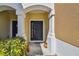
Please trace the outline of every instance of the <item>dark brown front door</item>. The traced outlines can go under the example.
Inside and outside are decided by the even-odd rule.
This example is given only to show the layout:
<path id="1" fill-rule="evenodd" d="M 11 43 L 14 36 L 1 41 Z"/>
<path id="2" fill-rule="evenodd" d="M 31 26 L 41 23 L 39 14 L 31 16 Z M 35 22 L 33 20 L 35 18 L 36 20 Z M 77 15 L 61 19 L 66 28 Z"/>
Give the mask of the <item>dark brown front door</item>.
<path id="1" fill-rule="evenodd" d="M 31 41 L 43 41 L 43 21 L 31 21 Z"/>
<path id="2" fill-rule="evenodd" d="M 16 37 L 17 31 L 17 21 L 12 21 L 12 37 Z"/>

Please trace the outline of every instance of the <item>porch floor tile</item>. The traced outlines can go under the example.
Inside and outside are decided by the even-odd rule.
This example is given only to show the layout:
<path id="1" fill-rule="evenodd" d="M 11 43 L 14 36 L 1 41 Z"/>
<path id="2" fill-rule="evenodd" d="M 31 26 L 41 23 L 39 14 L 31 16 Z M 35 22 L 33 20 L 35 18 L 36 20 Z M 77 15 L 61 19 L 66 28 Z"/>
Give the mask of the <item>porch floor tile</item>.
<path id="1" fill-rule="evenodd" d="M 39 42 L 36 43 L 32 42 L 29 44 L 29 56 L 34 56 L 43 55 L 41 47 Z"/>

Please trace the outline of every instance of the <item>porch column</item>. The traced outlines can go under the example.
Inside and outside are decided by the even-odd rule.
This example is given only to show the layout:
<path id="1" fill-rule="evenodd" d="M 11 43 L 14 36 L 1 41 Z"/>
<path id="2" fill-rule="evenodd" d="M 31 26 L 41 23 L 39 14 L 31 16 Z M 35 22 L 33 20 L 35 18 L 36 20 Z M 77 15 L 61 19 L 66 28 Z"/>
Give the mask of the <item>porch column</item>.
<path id="1" fill-rule="evenodd" d="M 17 33 L 18 31 L 17 36 L 22 37 L 24 36 L 24 19 L 25 17 L 23 11 L 17 11 L 16 15 L 17 13 L 17 23 L 18 21 L 17 28 L 18 28 Z"/>
<path id="2" fill-rule="evenodd" d="M 48 48 L 51 54 L 51 55 L 55 55 L 56 51 L 56 44 L 55 36 L 55 32 L 54 28 L 55 30 L 54 23 L 54 19 L 55 21 L 54 17 L 55 13 L 54 9 L 50 11 L 49 16 L 49 27 L 48 40 Z"/>

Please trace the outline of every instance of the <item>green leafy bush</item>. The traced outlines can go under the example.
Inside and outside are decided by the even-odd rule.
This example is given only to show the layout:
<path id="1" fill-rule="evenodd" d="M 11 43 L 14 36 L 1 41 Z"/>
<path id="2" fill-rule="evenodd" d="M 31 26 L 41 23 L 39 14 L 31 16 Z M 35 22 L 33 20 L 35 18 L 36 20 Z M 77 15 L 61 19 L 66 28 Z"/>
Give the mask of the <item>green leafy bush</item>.
<path id="1" fill-rule="evenodd" d="M 24 39 L 16 37 L 17 38 L 8 39 L 4 40 L 0 40 L 0 56 L 26 56 L 28 52 L 27 51 L 27 44 L 26 44 Z"/>

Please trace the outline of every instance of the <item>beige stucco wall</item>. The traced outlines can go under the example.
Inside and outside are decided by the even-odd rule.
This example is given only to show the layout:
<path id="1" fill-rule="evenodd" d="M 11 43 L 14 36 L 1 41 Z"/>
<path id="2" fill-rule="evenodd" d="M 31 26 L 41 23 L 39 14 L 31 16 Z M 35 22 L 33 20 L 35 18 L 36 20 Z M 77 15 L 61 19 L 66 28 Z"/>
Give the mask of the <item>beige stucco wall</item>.
<path id="1" fill-rule="evenodd" d="M 11 19 L 15 19 L 17 17 L 12 13 L 11 12 L 13 11 L 3 11 L 1 12 L 0 13 L 0 39 L 4 39 L 9 37 L 10 33 L 10 21 Z M 14 15 L 14 16 L 13 17 L 13 15 Z"/>
<path id="2" fill-rule="evenodd" d="M 55 17 L 55 34 L 56 38 L 64 41 L 68 43 L 76 46 L 79 47 L 79 4 L 70 4 L 64 3 L 66 4 L 59 3 L 61 4 L 56 3 L 55 6 L 55 14 L 56 12 Z"/>
<path id="3" fill-rule="evenodd" d="M 48 28 L 49 26 L 48 13 L 47 12 L 41 13 L 34 13 L 30 12 L 26 14 L 26 17 L 24 23 L 25 21 L 25 33 L 27 37 L 28 41 L 30 36 L 29 35 L 29 29 L 30 31 L 29 27 L 30 23 L 29 24 L 30 20 L 31 19 L 35 19 L 39 20 L 40 19 L 44 19 L 45 25 L 45 39 L 47 39 Z"/>

